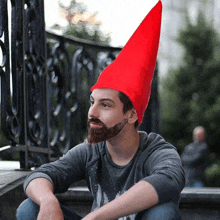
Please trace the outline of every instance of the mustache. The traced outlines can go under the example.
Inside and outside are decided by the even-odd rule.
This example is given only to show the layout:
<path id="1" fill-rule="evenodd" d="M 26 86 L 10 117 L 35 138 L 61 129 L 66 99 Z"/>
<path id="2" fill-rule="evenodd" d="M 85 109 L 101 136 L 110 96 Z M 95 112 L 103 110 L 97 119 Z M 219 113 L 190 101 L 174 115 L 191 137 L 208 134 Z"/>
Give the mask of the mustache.
<path id="1" fill-rule="evenodd" d="M 88 127 L 90 123 L 93 122 L 99 125 L 105 126 L 105 124 L 100 120 L 95 118 L 92 118 L 88 119 Z"/>

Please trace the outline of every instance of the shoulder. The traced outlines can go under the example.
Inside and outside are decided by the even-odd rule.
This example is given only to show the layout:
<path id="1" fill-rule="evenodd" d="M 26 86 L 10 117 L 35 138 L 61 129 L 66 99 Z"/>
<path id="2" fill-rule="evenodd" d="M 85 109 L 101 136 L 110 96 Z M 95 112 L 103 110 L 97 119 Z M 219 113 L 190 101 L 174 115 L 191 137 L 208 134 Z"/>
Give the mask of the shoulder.
<path id="1" fill-rule="evenodd" d="M 185 146 L 184 151 L 190 151 L 194 149 L 195 147 L 194 148 L 194 143 L 189 143 L 189 144 Z"/>
<path id="2" fill-rule="evenodd" d="M 148 134 L 144 132 L 140 132 L 141 137 L 141 141 L 140 145 L 141 145 L 146 149 L 154 151 L 154 150 L 159 149 L 172 149 L 176 150 L 176 148 L 171 144 L 166 141 L 165 140 L 162 136 L 156 133 L 152 132 L 149 134 Z"/>
<path id="3" fill-rule="evenodd" d="M 171 144 L 165 141 L 165 139 L 160 135 L 155 133 L 151 133 L 148 135 L 147 136 L 145 132 L 144 137 L 141 133 L 142 136 L 140 145 L 141 157 L 144 161 L 157 162 L 155 161 L 160 162 L 166 160 L 170 160 L 170 159 L 179 161 L 180 159 L 179 155 L 175 147 Z"/>
<path id="4" fill-rule="evenodd" d="M 203 147 L 204 149 L 208 149 L 208 145 L 207 145 L 206 141 L 202 141 L 200 144 L 202 148 Z"/>

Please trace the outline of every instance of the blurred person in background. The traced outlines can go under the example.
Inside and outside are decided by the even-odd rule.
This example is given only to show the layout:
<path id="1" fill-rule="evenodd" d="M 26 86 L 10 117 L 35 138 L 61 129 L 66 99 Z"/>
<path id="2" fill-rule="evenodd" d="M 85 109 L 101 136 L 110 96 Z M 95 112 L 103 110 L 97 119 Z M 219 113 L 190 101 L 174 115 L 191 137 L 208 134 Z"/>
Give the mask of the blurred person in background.
<path id="1" fill-rule="evenodd" d="M 209 151 L 208 146 L 206 142 L 206 132 L 204 127 L 200 126 L 199 126 L 194 129 L 193 134 L 193 143 L 188 144 L 185 148 L 181 156 L 182 164 L 184 168 L 185 172 L 186 183 L 186 187 L 204 187 L 205 177 L 204 173 L 208 163 L 209 153 Z"/>

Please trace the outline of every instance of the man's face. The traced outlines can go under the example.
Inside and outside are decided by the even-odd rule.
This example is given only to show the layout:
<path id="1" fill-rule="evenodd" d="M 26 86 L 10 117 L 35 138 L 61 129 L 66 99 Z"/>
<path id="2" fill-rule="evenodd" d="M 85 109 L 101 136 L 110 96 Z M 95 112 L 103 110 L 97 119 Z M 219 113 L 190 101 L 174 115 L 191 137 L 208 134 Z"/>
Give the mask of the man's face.
<path id="1" fill-rule="evenodd" d="M 195 142 L 196 141 L 200 142 L 204 140 L 206 138 L 205 131 L 203 128 L 199 127 L 198 127 L 194 130 L 193 134 L 193 138 Z"/>
<path id="2" fill-rule="evenodd" d="M 119 92 L 115 90 L 107 89 L 95 89 L 92 93 L 90 97 L 90 108 L 88 114 L 88 142 L 91 144 L 97 143 L 103 141 L 105 141 L 114 137 L 122 130 L 127 122 L 126 116 L 123 112 L 123 104 L 119 98 Z"/>

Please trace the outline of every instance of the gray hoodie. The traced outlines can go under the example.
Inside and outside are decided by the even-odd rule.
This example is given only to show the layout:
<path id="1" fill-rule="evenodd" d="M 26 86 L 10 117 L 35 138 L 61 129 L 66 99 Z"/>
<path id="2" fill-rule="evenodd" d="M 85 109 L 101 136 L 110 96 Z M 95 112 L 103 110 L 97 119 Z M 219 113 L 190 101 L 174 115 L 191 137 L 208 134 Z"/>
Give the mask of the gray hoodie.
<path id="1" fill-rule="evenodd" d="M 68 153 L 55 162 L 43 165 L 31 173 L 26 179 L 24 183 L 24 190 L 25 190 L 30 181 L 38 177 L 45 177 L 54 185 L 55 193 L 61 193 L 66 191 L 72 183 L 80 180 L 85 179 L 94 198 L 92 210 L 98 209 L 98 208 L 119 196 L 140 180 L 144 180 L 150 183 L 155 189 L 159 197 L 159 203 L 164 203 L 172 200 L 174 204 L 178 205 L 180 193 L 183 188 L 185 183 L 184 172 L 182 167 L 180 158 L 174 146 L 166 142 L 160 135 L 153 133 L 147 134 L 144 132 L 140 132 L 140 141 L 139 148 L 131 161 L 127 165 L 121 166 L 114 163 L 111 158 L 106 146 L 106 142 L 101 142 L 94 145 L 90 145 L 87 143 L 80 144 L 68 151 Z"/>

